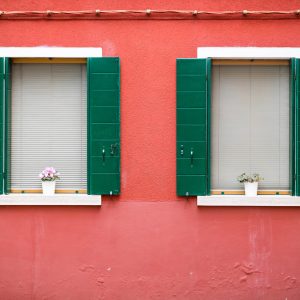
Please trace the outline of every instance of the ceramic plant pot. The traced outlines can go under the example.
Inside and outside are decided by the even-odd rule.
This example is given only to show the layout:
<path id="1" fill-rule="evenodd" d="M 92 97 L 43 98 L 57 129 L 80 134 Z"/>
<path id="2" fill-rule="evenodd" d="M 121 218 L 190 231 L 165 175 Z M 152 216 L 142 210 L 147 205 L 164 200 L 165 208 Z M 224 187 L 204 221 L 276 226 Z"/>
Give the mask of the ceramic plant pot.
<path id="1" fill-rule="evenodd" d="M 55 189 L 56 181 L 42 181 L 42 187 L 44 196 L 45 195 L 54 195 L 55 193 Z"/>
<path id="2" fill-rule="evenodd" d="M 244 182 L 245 192 L 245 196 L 257 196 L 258 184 L 258 182 Z"/>

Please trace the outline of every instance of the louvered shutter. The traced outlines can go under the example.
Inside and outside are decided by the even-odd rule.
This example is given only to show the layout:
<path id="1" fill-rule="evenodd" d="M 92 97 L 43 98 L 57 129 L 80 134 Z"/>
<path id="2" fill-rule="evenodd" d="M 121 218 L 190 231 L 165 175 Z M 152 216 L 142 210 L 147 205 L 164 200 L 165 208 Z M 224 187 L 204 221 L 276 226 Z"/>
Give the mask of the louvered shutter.
<path id="1" fill-rule="evenodd" d="M 120 67 L 119 58 L 113 57 L 89 58 L 88 61 L 88 194 L 115 195 L 120 193 Z"/>
<path id="2" fill-rule="evenodd" d="M 209 148 L 210 96 L 211 59 L 177 59 L 177 153 L 177 194 L 181 196 L 202 195 L 208 195 L 210 191 L 209 158 L 210 149 Z"/>

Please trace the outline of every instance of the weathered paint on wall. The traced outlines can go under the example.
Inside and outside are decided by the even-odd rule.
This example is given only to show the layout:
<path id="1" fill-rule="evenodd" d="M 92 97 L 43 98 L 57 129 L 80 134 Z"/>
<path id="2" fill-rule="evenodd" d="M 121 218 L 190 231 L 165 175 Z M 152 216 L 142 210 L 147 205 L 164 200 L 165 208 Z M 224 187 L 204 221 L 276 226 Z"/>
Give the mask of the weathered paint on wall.
<path id="1" fill-rule="evenodd" d="M 300 46 L 300 20 L 287 20 L 223 21 L 212 20 L 208 21 L 0 21 L 0 46 L 84 46 L 103 47 L 103 56 L 121 56 L 122 187 L 121 197 L 104 198 L 102 208 L 72 207 L 1 207 L 0 215 L 0 299 L 219 299 L 300 299 L 300 241 L 298 237 L 300 229 L 300 209 L 293 208 L 197 208 L 195 198 L 186 199 L 176 197 L 175 178 L 175 59 L 179 57 L 196 57 L 197 46 Z M 148 8 L 209 9 L 219 10 L 242 9 L 299 9 L 297 1 L 237 1 L 230 3 L 224 0 L 199 2 L 195 0 L 185 1 L 110 1 L 48 1 L 2 1 L 1 10 L 76 9 L 144 9 Z"/>

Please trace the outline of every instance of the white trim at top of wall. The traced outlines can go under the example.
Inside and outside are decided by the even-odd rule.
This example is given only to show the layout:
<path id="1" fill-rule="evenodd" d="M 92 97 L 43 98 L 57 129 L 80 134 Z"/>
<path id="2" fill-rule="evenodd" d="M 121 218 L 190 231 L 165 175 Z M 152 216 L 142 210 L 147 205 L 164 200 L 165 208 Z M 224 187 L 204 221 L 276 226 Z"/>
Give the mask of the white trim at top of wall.
<path id="1" fill-rule="evenodd" d="M 37 47 L 0 47 L 0 57 L 14 57 L 12 58 L 21 57 L 48 57 L 55 58 L 53 57 L 72 58 L 77 58 L 98 57 L 102 57 L 102 48 L 84 47 L 54 47 L 41 46 Z"/>
<path id="2" fill-rule="evenodd" d="M 205 58 L 209 57 L 215 59 L 289 59 L 293 57 L 298 58 L 300 57 L 300 48 L 284 47 L 197 47 L 197 58 Z"/>

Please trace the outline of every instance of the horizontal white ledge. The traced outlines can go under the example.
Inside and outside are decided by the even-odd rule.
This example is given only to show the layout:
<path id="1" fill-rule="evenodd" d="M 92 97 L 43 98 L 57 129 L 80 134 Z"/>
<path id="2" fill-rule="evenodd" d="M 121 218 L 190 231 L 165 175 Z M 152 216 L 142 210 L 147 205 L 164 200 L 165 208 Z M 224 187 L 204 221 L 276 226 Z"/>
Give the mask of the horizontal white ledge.
<path id="1" fill-rule="evenodd" d="M 48 206 L 64 206 L 62 205 L 69 206 L 101 206 L 101 195 L 95 195 L 73 194 L 57 194 L 53 195 L 33 194 L 10 194 L 6 195 L 0 195 L 0 205 L 6 205 L 10 206 L 11 205 L 15 206 L 20 205 L 25 206 L 23 205 L 33 206 L 31 205 Z"/>
<path id="2" fill-rule="evenodd" d="M 209 57 L 215 59 L 289 59 L 293 57 L 300 58 L 300 48 L 292 47 L 197 47 L 197 58 L 205 58 Z"/>
<path id="3" fill-rule="evenodd" d="M 34 57 L 32 58 L 43 57 L 48 57 L 55 58 L 53 57 L 70 58 L 77 58 L 98 57 L 102 57 L 102 48 L 86 47 L 53 47 L 42 46 L 38 47 L 0 47 L 0 57 L 13 57 L 11 58 L 20 57 L 29 58 Z"/>
<path id="4" fill-rule="evenodd" d="M 211 196 L 197 196 L 197 205 L 200 206 L 256 206 L 283 207 L 300 206 L 300 197 L 289 196 L 281 195 L 259 195 L 254 197 L 250 197 L 241 195 L 215 195 Z"/>

